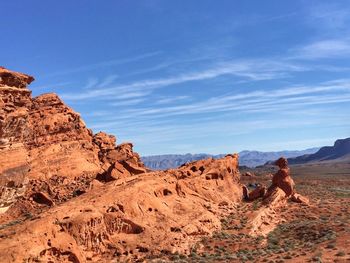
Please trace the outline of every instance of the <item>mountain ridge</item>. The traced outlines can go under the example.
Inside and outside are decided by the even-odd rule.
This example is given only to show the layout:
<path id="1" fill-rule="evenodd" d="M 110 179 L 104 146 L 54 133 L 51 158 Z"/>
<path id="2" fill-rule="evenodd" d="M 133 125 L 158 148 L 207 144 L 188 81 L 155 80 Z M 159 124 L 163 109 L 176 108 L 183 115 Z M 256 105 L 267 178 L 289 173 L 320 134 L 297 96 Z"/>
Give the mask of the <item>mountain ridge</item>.
<path id="1" fill-rule="evenodd" d="M 326 146 L 322 147 L 316 152 L 312 154 L 307 154 L 297 157 L 293 158 L 289 158 L 288 161 L 291 164 L 300 164 L 316 162 L 331 161 L 341 160 L 350 158 L 350 136 L 349 138 L 339 139 L 335 141 L 333 146 Z"/>
<path id="2" fill-rule="evenodd" d="M 147 168 L 156 170 L 169 169 L 178 167 L 184 163 L 212 157 L 213 159 L 222 158 L 226 154 L 212 154 L 202 153 L 194 154 L 189 153 L 185 154 L 173 154 L 153 155 L 140 157 Z M 267 162 L 278 158 L 282 156 L 287 158 L 299 156 L 306 154 L 316 153 L 315 152 L 320 149 L 317 147 L 301 150 L 290 150 L 271 152 L 254 151 L 244 150 L 239 153 L 239 161 L 241 166 L 255 167 L 259 165 L 262 165 Z"/>

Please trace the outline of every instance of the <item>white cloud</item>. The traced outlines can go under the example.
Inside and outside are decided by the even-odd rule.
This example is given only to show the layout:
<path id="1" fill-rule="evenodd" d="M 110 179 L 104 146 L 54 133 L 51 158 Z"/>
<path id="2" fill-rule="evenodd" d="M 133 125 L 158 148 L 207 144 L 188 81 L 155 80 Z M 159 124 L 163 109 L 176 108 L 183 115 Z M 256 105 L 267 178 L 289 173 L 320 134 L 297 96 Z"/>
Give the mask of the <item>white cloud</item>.
<path id="1" fill-rule="evenodd" d="M 265 117 L 255 118 L 255 120 L 241 120 L 227 121 L 227 119 L 222 119 L 214 118 L 210 121 L 206 121 L 194 118 L 191 123 L 179 123 L 175 124 L 170 122 L 161 124 L 149 122 L 140 123 L 136 121 L 125 127 L 123 122 L 114 124 L 106 123 L 95 124 L 94 128 L 103 130 L 108 129 L 109 132 L 115 133 L 123 140 L 131 140 L 137 145 L 157 145 L 158 148 L 162 145 L 170 145 L 200 140 L 205 141 L 204 147 L 208 148 L 210 144 L 206 139 L 216 137 L 221 134 L 225 134 L 225 138 L 233 138 L 242 135 L 253 134 L 256 132 L 267 132 L 270 130 L 277 130 L 281 132 L 290 129 L 305 129 L 310 128 L 316 125 L 319 127 L 337 127 L 339 124 L 338 120 L 332 116 L 328 116 L 323 119 L 317 118 L 311 119 L 294 116 L 293 118 L 276 120 L 272 120 Z M 197 141 L 195 150 L 187 150 L 190 152 L 199 151 Z M 349 124 L 345 124 L 349 128 Z M 287 140 L 284 144 L 288 144 Z M 136 126 L 140 128 L 135 129 Z"/>
<path id="2" fill-rule="evenodd" d="M 110 75 L 105 78 L 103 82 L 99 83 L 97 87 L 99 88 L 103 88 L 107 87 L 113 83 L 119 76 L 116 74 L 112 74 L 114 75 Z M 98 83 L 95 83 L 95 88 L 97 84 Z"/>
<path id="3" fill-rule="evenodd" d="M 151 90 L 178 84 L 194 81 L 199 81 L 212 79 L 226 75 L 231 75 L 254 81 L 261 80 L 265 80 L 283 78 L 287 76 L 289 72 L 295 72 L 308 70 L 307 68 L 288 62 L 279 62 L 263 60 L 245 60 L 241 61 L 234 61 L 218 63 L 210 68 L 205 70 L 179 74 L 180 75 L 154 79 L 148 79 L 136 81 L 131 83 L 115 85 L 116 86 L 110 88 L 89 90 L 82 93 L 70 93 L 62 94 L 62 98 L 68 100 L 72 100 L 103 99 L 122 92 L 131 92 L 139 90 L 144 90 L 146 89 Z"/>
<path id="4" fill-rule="evenodd" d="M 44 77 L 49 77 L 60 76 L 69 74 L 82 72 L 86 71 L 95 70 L 99 68 L 108 67 L 115 65 L 119 65 L 134 62 L 151 57 L 155 56 L 161 53 L 160 51 L 154 51 L 156 52 L 152 52 L 139 55 L 134 57 L 118 59 L 113 59 L 97 63 L 82 66 L 65 70 L 59 71 L 43 76 Z"/>
<path id="5" fill-rule="evenodd" d="M 94 120 L 91 127 L 96 130 L 106 130 L 115 134 L 122 140 L 129 140 L 144 148 L 149 148 L 148 153 L 153 149 L 151 145 L 157 145 L 158 149 L 169 149 L 171 145 L 180 143 L 186 145 L 190 140 L 205 140 L 225 134 L 225 138 L 233 138 L 249 134 L 262 133 L 268 133 L 268 130 L 278 130 L 283 132 L 289 129 L 308 129 L 316 126 L 322 129 L 350 127 L 348 123 L 349 119 L 347 113 L 342 114 L 322 105 L 332 105 L 336 107 L 339 103 L 350 102 L 350 79 L 335 79 L 335 80 L 323 82 L 316 85 L 308 85 L 288 87 L 272 90 L 256 90 L 251 92 L 231 93 L 190 102 L 192 104 L 175 101 L 164 104 L 157 104 L 157 100 L 148 107 L 137 108 L 133 107 L 122 109 L 116 115 L 112 112 Z M 203 149 L 210 149 L 210 143 L 200 146 L 195 143 L 196 149 L 179 149 L 179 152 L 197 152 Z M 276 145 L 275 149 L 299 147 L 299 143 Z M 189 115 L 179 121 L 174 116 Z M 316 141 L 310 142 L 310 146 L 315 146 Z M 226 146 L 217 146 L 222 151 Z M 271 119 L 267 113 L 266 112 L 274 114 Z M 258 147 L 265 147 L 263 141 Z M 303 142 L 300 142 L 300 147 L 304 149 Z M 304 146 L 308 143 L 304 141 Z M 176 150 L 171 148 L 171 152 Z"/>
<path id="6" fill-rule="evenodd" d="M 125 118 L 133 118 L 143 116 L 152 116 L 155 118 L 159 118 L 167 116 L 194 114 L 211 113 L 229 111 L 242 112 L 265 111 L 277 111 L 296 108 L 301 106 L 340 103 L 350 101 L 350 80 L 339 80 L 332 83 L 328 82 L 313 86 L 298 86 L 286 88 L 282 88 L 277 90 L 259 90 L 251 92 L 238 94 L 227 94 L 188 104 L 180 104 L 163 107 L 157 107 L 153 106 L 135 109 L 127 109 L 120 114 Z"/>
<path id="7" fill-rule="evenodd" d="M 340 58 L 349 57 L 350 53 L 350 39 L 346 38 L 344 39 L 330 39 L 317 41 L 299 48 L 294 50 L 295 54 L 294 58 L 309 59 L 333 58 Z"/>
<path id="8" fill-rule="evenodd" d="M 333 111 L 340 103 L 350 102 L 350 80 L 344 79 L 338 79 L 311 86 L 298 86 L 278 89 L 273 91 L 261 90 L 246 93 L 232 94 L 226 94 L 195 102 L 183 104 L 175 101 L 166 106 L 157 104 L 147 107 L 138 108 L 132 107 L 118 110 L 118 114 L 112 111 L 103 115 L 98 112 L 94 115 L 102 115 L 97 119 L 91 116 L 92 128 L 96 130 L 104 130 L 114 133 L 123 140 L 130 140 L 141 146 L 152 149 L 151 145 L 171 145 L 175 143 L 183 143 L 187 140 L 196 140 L 216 137 L 225 134 L 226 139 L 260 131 L 265 132 L 270 129 L 276 129 L 284 133 L 283 129 L 302 129 L 314 127 L 324 128 L 337 127 L 344 129 L 349 126 L 349 118 L 346 112 Z M 198 144 L 194 151 L 199 152 Z M 325 107 L 325 105 L 333 105 L 333 107 Z M 178 120 L 175 116 L 181 116 Z"/>
<path id="9" fill-rule="evenodd" d="M 155 101 L 155 104 L 167 104 L 171 103 L 176 102 L 187 100 L 191 99 L 190 98 L 190 96 L 174 96 L 170 97 L 164 97 L 159 99 Z"/>
<path id="10" fill-rule="evenodd" d="M 133 106 L 137 104 L 139 104 L 145 100 L 141 98 L 137 99 L 131 99 L 118 101 L 111 103 L 109 103 L 109 105 L 114 106 L 119 106 L 117 107 L 124 106 L 122 107 L 127 106 Z"/>
<path id="11" fill-rule="evenodd" d="M 89 78 L 86 84 L 82 89 L 90 89 L 96 86 L 99 82 L 97 78 Z"/>

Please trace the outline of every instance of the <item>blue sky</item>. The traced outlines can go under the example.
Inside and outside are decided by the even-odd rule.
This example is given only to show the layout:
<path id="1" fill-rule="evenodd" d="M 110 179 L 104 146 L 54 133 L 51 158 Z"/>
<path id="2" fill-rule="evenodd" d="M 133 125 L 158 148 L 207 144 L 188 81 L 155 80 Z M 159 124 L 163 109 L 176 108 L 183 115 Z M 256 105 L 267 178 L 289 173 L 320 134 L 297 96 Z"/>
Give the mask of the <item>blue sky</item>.
<path id="1" fill-rule="evenodd" d="M 81 114 L 86 124 L 96 132 L 102 130 L 117 136 L 118 142 L 132 141 L 137 151 L 143 155 L 171 153 L 224 153 L 245 150 L 274 150 L 299 149 L 332 144 L 335 139 L 350 136 L 350 1 L 205 1 L 164 1 L 160 0 L 128 1 L 90 1 L 86 0 L 64 1 L 23 1 L 13 0 L 2 2 L 0 54 L 1 65 L 11 69 L 27 73 L 36 77 L 36 81 L 30 86 L 34 96 L 52 91 L 60 95 L 65 102 Z"/>

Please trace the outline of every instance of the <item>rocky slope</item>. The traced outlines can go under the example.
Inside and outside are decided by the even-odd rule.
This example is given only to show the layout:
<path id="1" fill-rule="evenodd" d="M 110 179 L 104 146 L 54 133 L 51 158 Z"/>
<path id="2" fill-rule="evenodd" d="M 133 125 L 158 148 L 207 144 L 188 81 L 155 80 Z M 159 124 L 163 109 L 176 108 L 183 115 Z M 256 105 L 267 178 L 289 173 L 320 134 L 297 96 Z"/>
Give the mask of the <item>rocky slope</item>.
<path id="1" fill-rule="evenodd" d="M 96 262 L 125 261 L 134 262 L 174 253 L 190 254 L 194 245 L 203 237 L 208 237 L 222 228 L 222 218 L 237 213 L 238 205 L 243 202 L 243 186 L 240 181 L 237 154 L 229 154 L 219 159 L 209 158 L 185 164 L 176 169 L 164 171 L 151 171 L 146 169 L 137 153 L 133 152 L 131 143 L 116 144 L 116 137 L 101 132 L 94 135 L 85 125 L 79 115 L 63 103 L 56 94 L 45 94 L 33 99 L 27 86 L 34 79 L 30 76 L 0 68 L 0 142 L 0 262 Z M 278 212 L 287 206 L 289 198 L 277 187 L 275 194 L 262 202 L 258 211 L 248 212 L 250 236 L 265 236 L 280 222 Z"/>
<path id="2" fill-rule="evenodd" d="M 161 170 L 175 168 L 185 163 L 211 157 L 214 158 L 222 158 L 225 154 L 212 155 L 208 154 L 191 154 L 172 154 L 162 155 L 146 156 L 142 157 L 142 161 L 144 162 L 145 166 L 151 169 L 157 170 Z M 239 152 L 239 162 L 241 166 L 254 167 L 265 164 L 268 161 L 277 159 L 281 156 L 288 158 L 299 156 L 306 154 L 311 154 L 316 152 L 320 148 L 311 148 L 306 150 L 298 151 L 284 151 L 272 152 L 250 151 L 243 151 Z"/>
<path id="3" fill-rule="evenodd" d="M 289 158 L 288 161 L 291 164 L 301 164 L 314 162 L 327 161 L 341 161 L 346 159 L 350 159 L 350 138 L 345 138 L 347 139 L 340 139 L 336 141 L 335 142 L 333 146 L 326 146 L 319 149 L 316 153 L 303 155 L 295 158 Z"/>
<path id="4" fill-rule="evenodd" d="M 197 162 L 173 171 L 142 174 L 128 177 L 105 184 L 95 184 L 93 190 L 43 213 L 36 220 L 23 222 L 16 230 L 17 234 L 11 234 L 11 227 L 2 233 L 7 238 L 0 240 L 0 250 L 6 246 L 7 251 L 2 258 L 5 262 L 25 260 L 33 263 L 35 260 L 61 262 L 69 257 L 75 262 L 84 262 L 89 259 L 95 261 L 108 261 L 115 257 L 126 258 L 135 261 L 147 253 L 158 254 L 162 251 L 189 253 L 190 246 L 199 236 L 209 235 L 214 231 L 220 229 L 220 215 L 224 215 L 231 211 L 241 198 L 240 194 L 239 175 L 237 171 L 237 156 L 230 155 L 218 161 L 209 159 Z M 36 236 L 30 233 L 38 233 Z"/>
<path id="5" fill-rule="evenodd" d="M 58 203 L 65 201 L 78 193 L 86 191 L 92 180 L 98 174 L 108 180 L 110 176 L 115 179 L 146 171 L 137 153 L 132 152 L 132 144 L 115 145 L 116 137 L 103 133 L 93 134 L 91 130 L 86 127 L 79 114 L 64 104 L 56 94 L 44 94 L 35 98 L 31 98 L 31 91 L 26 87 L 35 79 L 30 76 L 0 68 L 0 156 L 0 206 L 3 210 L 22 196 L 27 199 L 33 198 L 39 202 Z M 28 210 L 32 210 L 34 205 L 28 205 Z M 26 210 L 21 202 L 21 211 Z M 18 212 L 13 211 L 14 215 Z"/>

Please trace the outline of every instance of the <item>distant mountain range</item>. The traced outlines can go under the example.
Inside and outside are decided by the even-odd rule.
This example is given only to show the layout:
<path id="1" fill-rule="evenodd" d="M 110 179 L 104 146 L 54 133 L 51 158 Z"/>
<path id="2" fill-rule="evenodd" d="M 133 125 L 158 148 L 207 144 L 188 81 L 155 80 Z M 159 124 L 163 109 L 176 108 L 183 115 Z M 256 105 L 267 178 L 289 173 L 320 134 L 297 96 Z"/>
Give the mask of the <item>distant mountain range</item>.
<path id="1" fill-rule="evenodd" d="M 283 156 L 283 157 L 288 158 L 295 157 L 307 154 L 311 154 L 314 153 L 320 149 L 318 148 L 308 148 L 310 149 L 303 150 L 283 151 L 271 152 L 249 151 L 243 151 L 239 153 L 240 159 L 239 157 L 240 165 L 242 166 L 255 167 L 263 164 L 270 160 L 275 160 Z"/>
<path id="2" fill-rule="evenodd" d="M 350 138 L 345 138 L 347 139 L 340 139 L 336 141 L 335 140 L 334 146 L 326 146 L 321 148 L 316 152 L 312 154 L 307 154 L 297 157 L 288 159 L 289 164 L 301 164 L 314 162 L 327 161 L 335 161 L 350 160 Z"/>
<path id="3" fill-rule="evenodd" d="M 216 158 L 220 158 L 226 155 L 226 154 L 211 155 L 202 153 L 202 154 L 189 154 L 182 154 L 184 155 L 172 154 L 160 155 L 148 156 L 142 157 L 142 160 L 147 167 L 154 170 L 160 170 L 174 168 L 178 167 L 184 163 L 194 161 L 211 157 Z M 243 151 L 239 153 L 239 161 L 241 166 L 256 167 L 254 166 L 262 165 L 271 160 L 275 160 L 282 156 L 289 158 L 314 153 L 320 149 L 318 148 L 311 148 L 306 150 L 298 151 L 285 151 L 271 152 L 249 151 Z"/>

